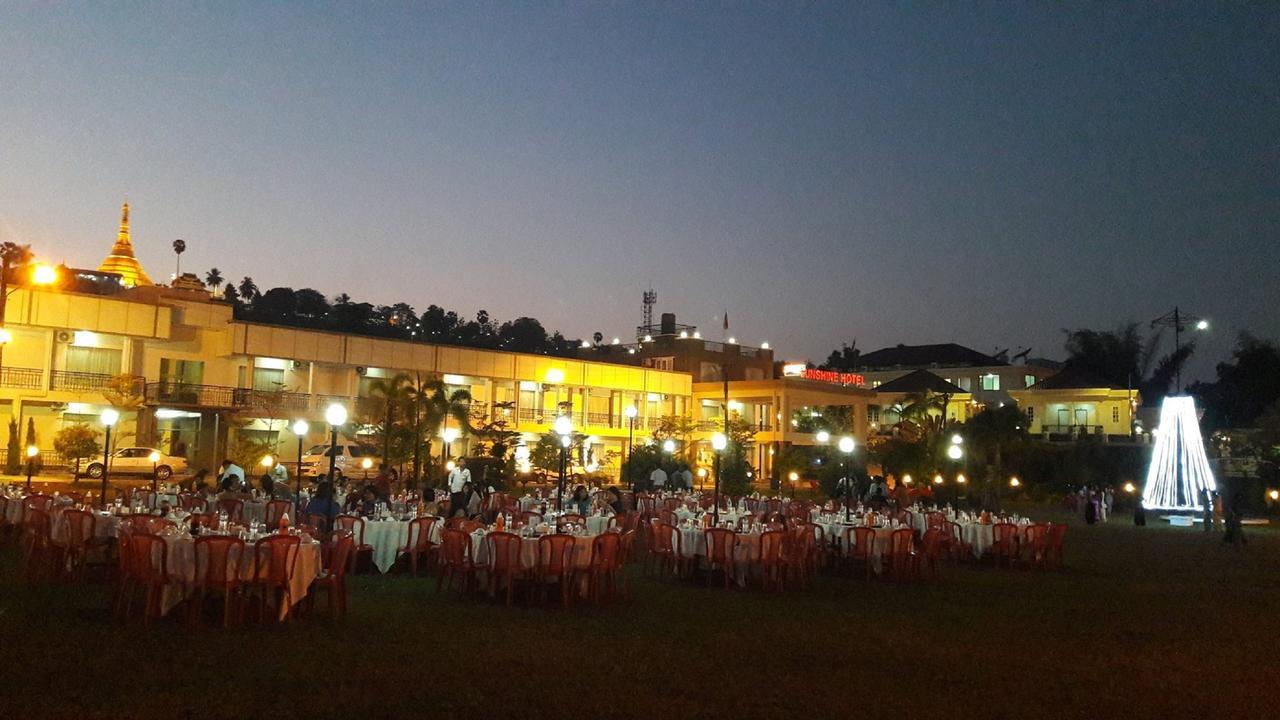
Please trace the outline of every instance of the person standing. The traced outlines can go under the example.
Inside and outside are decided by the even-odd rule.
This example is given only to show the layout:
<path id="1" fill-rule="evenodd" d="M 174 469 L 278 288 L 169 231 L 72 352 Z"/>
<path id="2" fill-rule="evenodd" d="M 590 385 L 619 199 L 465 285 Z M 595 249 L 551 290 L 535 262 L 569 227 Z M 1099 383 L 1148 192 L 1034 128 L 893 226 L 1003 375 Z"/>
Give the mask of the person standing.
<path id="1" fill-rule="evenodd" d="M 465 459 L 459 458 L 455 466 L 448 476 L 448 484 L 450 495 L 450 514 L 452 515 L 460 508 L 465 508 L 467 499 L 464 495 L 464 488 L 467 488 L 471 480 L 470 470 L 466 466 Z"/>
<path id="2" fill-rule="evenodd" d="M 1212 532 L 1214 525 L 1214 501 L 1210 492 L 1207 488 L 1201 490 L 1202 518 L 1203 531 L 1205 534 Z"/>
<path id="3" fill-rule="evenodd" d="M 668 479 L 667 473 L 661 466 L 657 466 L 650 474 L 649 479 L 652 490 L 660 492 L 664 490 Z"/>

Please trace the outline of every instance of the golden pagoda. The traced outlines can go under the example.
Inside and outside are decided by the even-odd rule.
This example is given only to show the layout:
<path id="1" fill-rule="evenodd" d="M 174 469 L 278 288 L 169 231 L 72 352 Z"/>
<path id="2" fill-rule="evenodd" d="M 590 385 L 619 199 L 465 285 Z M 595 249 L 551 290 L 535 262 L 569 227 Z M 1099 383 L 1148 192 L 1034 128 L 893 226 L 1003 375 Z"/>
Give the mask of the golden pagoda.
<path id="1" fill-rule="evenodd" d="M 112 248 L 110 253 L 98 268 L 100 272 L 114 273 L 120 275 L 123 283 L 126 287 L 145 286 L 150 286 L 154 285 L 135 256 L 130 238 L 129 225 L 129 206 L 127 200 L 123 205 L 120 225 L 117 239 Z"/>

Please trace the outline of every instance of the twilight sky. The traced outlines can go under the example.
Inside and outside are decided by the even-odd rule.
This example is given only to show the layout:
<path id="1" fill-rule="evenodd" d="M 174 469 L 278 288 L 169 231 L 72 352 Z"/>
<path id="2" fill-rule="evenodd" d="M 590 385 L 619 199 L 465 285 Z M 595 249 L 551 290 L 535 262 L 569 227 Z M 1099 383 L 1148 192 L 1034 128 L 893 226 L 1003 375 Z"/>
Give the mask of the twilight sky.
<path id="1" fill-rule="evenodd" d="M 1215 323 L 1190 374 L 1207 378 L 1242 328 L 1280 338 L 1280 7 L 1273 4 L 893 4 L 588 3 L 272 4 L 135 5 L 128 3 L 5 4 L 0 7 L 0 239 L 29 243 L 40 256 L 95 268 L 112 244 L 122 198 L 132 203 L 135 246 L 154 278 L 173 273 L 172 239 L 187 240 L 183 269 L 253 277 L 261 287 L 309 287 L 379 303 L 439 304 L 469 316 L 482 307 L 501 320 L 528 314 L 571 336 L 626 335 L 640 320 L 642 290 L 653 284 L 663 310 L 716 336 L 723 307 L 742 342 L 769 340 L 783 358 L 817 358 L 854 337 L 865 351 L 892 344 L 956 341 L 983 351 L 1032 345 L 1035 354 L 1061 358 L 1062 328 L 1144 322 L 1178 305 Z"/>

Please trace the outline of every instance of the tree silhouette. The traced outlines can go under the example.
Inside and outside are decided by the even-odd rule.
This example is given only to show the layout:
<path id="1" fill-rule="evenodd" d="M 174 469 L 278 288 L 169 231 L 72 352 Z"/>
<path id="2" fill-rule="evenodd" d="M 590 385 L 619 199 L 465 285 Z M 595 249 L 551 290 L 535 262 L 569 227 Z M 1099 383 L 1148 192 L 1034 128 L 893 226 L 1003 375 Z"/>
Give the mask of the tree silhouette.
<path id="1" fill-rule="evenodd" d="M 205 277 L 206 284 L 210 287 L 215 289 L 215 291 L 222 286 L 224 279 L 219 269 L 215 267 L 210 269 L 206 274 Z"/>

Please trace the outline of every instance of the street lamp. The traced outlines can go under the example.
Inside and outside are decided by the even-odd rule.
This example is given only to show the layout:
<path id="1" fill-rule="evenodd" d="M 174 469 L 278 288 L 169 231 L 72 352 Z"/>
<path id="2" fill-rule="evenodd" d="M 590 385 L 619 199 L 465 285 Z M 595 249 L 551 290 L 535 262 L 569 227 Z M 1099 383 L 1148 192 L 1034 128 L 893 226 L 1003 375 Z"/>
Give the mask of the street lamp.
<path id="1" fill-rule="evenodd" d="M 960 443 L 963 439 L 958 435 L 952 436 L 952 443 L 947 451 L 947 456 L 954 461 L 959 462 L 963 455 L 963 449 Z M 965 481 L 963 474 L 959 474 L 957 478 L 953 494 L 954 498 L 954 503 L 958 509 L 959 503 L 959 499 L 960 485 L 963 485 Z"/>
<path id="2" fill-rule="evenodd" d="M 830 434 L 827 430 L 822 430 L 817 432 L 815 436 L 815 440 L 820 444 L 825 444 L 829 443 L 830 439 Z"/>
<path id="3" fill-rule="evenodd" d="M 367 457 L 362 459 L 361 463 L 361 467 L 363 471 L 363 480 L 367 483 L 367 477 L 369 469 L 372 467 L 372 460 Z"/>
<path id="4" fill-rule="evenodd" d="M 855 442 L 853 438 L 849 436 L 844 436 L 839 441 L 838 446 L 844 457 L 842 460 L 842 468 L 846 485 L 845 489 L 846 501 L 846 524 L 851 520 L 851 512 L 853 483 L 849 470 L 849 460 L 855 448 Z"/>
<path id="5" fill-rule="evenodd" d="M 156 499 L 155 494 L 158 493 L 158 473 L 157 468 L 160 457 L 158 451 L 153 450 L 148 457 L 153 466 L 152 479 L 152 494 L 153 492 L 152 502 L 156 504 Z"/>
<path id="6" fill-rule="evenodd" d="M 296 479 L 295 508 L 295 518 L 300 518 L 302 509 L 301 502 L 302 467 L 303 445 L 305 437 L 309 430 L 309 423 L 304 419 L 298 419 L 293 424 L 291 429 L 297 438 L 297 456 Z"/>
<path id="7" fill-rule="evenodd" d="M 342 404 L 332 403 L 325 409 L 325 419 L 331 429 L 331 444 L 329 452 L 329 465 L 328 476 L 331 482 L 335 479 L 338 433 L 339 427 L 346 423 L 348 416 L 348 411 Z"/>
<path id="8" fill-rule="evenodd" d="M 554 420 L 553 429 L 560 437 L 561 448 L 557 492 L 557 510 L 563 511 L 563 495 L 566 478 L 566 468 L 568 460 L 568 450 L 571 444 L 571 435 L 573 428 L 572 421 L 567 415 L 561 415 Z"/>
<path id="9" fill-rule="evenodd" d="M 440 434 L 442 441 L 442 461 L 448 462 L 448 460 L 451 455 L 451 448 L 452 442 L 459 438 L 460 432 L 457 428 L 445 427 Z"/>
<path id="10" fill-rule="evenodd" d="M 1172 311 L 1151 321 L 1149 326 L 1153 329 L 1157 327 L 1172 327 L 1175 335 L 1175 342 L 1174 357 L 1180 353 L 1181 343 L 1180 338 L 1183 331 L 1191 327 L 1199 331 L 1206 331 L 1210 328 L 1207 320 L 1193 315 L 1182 313 L 1176 305 Z M 1181 394 L 1182 390 L 1181 379 L 1181 365 L 1179 364 L 1176 370 L 1176 394 Z"/>
<path id="11" fill-rule="evenodd" d="M 714 454 L 714 472 L 715 474 L 713 488 L 713 526 L 718 526 L 719 490 L 721 478 L 721 455 L 727 446 L 727 436 L 723 433 L 716 433 L 712 436 L 711 443 Z"/>
<path id="12" fill-rule="evenodd" d="M 53 266 L 43 263 L 39 263 L 34 266 L 31 277 L 33 283 L 39 285 L 51 285 L 56 283 L 58 279 L 58 272 Z"/>
<path id="13" fill-rule="evenodd" d="M 34 459 L 39 453 L 38 446 L 31 445 L 26 448 L 27 466 L 26 493 L 30 494 L 32 490 L 32 478 L 34 466 Z"/>
<path id="14" fill-rule="evenodd" d="M 100 495 L 101 507 L 106 508 L 106 498 L 111 452 L 111 429 L 119 421 L 119 413 L 113 408 L 108 407 L 101 412 L 100 421 L 105 428 L 104 449 L 104 459 Z"/>
<path id="15" fill-rule="evenodd" d="M 634 404 L 625 407 L 623 411 L 628 420 L 628 437 L 626 461 L 631 460 L 633 453 L 633 438 L 635 421 L 638 414 L 638 410 Z M 629 483 L 632 491 L 634 491 L 634 477 L 630 467 L 628 469 Z"/>
<path id="16" fill-rule="evenodd" d="M 947 453 L 948 457 L 953 460 L 960 460 L 963 454 L 963 449 L 958 445 L 952 445 L 948 448 Z"/>
<path id="17" fill-rule="evenodd" d="M 676 442 L 672 439 L 667 439 L 663 441 L 662 446 L 663 451 L 668 454 L 674 454 L 676 447 Z"/>

